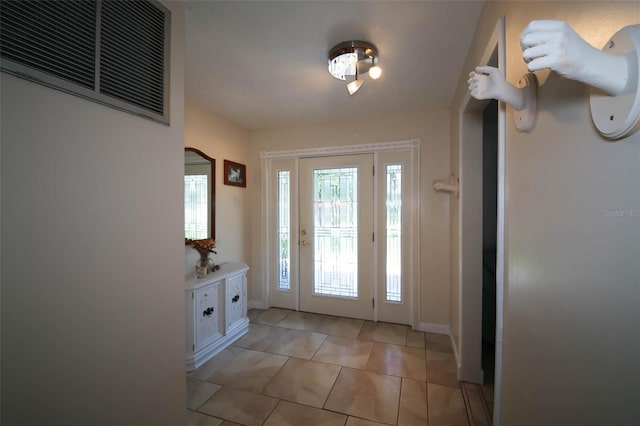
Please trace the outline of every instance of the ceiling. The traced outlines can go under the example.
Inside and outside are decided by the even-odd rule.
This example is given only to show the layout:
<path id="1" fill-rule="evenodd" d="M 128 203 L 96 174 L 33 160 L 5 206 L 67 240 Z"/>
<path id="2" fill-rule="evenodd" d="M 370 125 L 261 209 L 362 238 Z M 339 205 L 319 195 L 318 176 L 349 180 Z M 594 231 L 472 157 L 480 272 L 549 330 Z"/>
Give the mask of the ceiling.
<path id="1" fill-rule="evenodd" d="M 391 112 L 409 111 L 432 107 L 446 107 L 450 104 L 459 76 L 468 71 L 462 69 L 482 7 L 483 1 L 254 1 L 220 1 L 186 0 L 186 95 L 188 100 L 204 107 L 250 130 L 279 127 Z M 327 70 L 327 55 L 330 48 L 341 41 L 364 40 L 377 45 L 383 75 L 379 80 L 366 79 L 361 89 L 353 96 L 348 95 L 345 83 L 332 77 Z"/>

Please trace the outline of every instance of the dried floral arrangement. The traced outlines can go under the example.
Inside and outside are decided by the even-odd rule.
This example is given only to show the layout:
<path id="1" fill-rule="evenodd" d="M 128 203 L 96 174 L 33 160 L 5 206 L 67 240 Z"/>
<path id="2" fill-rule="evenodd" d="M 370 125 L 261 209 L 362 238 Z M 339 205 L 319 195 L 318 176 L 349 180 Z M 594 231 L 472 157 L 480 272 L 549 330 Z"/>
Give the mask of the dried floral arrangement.
<path id="1" fill-rule="evenodd" d="M 191 246 L 197 251 L 202 255 L 200 256 L 208 257 L 208 254 L 212 252 L 218 254 L 212 249 L 216 247 L 216 241 L 210 238 L 206 238 L 208 239 L 204 239 L 194 240 L 186 239 L 186 244 Z"/>
<path id="2" fill-rule="evenodd" d="M 199 239 L 197 240 L 185 239 L 185 244 L 189 245 L 195 249 L 200 255 L 199 266 L 212 270 L 220 269 L 218 265 L 214 265 L 209 258 L 209 254 L 212 253 L 217 254 L 216 250 L 212 250 L 216 247 L 216 242 L 214 239 L 208 238 L 206 239 Z"/>

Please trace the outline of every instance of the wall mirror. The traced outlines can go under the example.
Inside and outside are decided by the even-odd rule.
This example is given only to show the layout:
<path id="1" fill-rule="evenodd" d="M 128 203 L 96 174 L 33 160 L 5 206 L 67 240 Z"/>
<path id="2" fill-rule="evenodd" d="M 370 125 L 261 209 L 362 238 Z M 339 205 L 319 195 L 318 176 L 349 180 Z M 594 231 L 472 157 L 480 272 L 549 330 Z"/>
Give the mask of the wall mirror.
<path id="1" fill-rule="evenodd" d="M 195 240 L 209 238 L 215 239 L 215 160 L 196 148 L 185 148 L 184 196 L 185 200 L 184 206 L 185 210 L 184 218 L 185 222 L 185 238 Z"/>

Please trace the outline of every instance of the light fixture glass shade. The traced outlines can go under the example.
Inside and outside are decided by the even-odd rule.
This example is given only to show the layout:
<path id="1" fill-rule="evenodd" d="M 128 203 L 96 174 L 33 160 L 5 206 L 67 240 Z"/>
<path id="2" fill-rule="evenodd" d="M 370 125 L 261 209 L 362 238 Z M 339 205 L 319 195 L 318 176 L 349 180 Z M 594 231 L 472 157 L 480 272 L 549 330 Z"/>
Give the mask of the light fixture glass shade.
<path id="1" fill-rule="evenodd" d="M 347 89 L 350 95 L 352 95 L 358 91 L 362 85 L 364 81 L 365 80 L 355 80 L 347 84 Z"/>
<path id="2" fill-rule="evenodd" d="M 375 80 L 381 77 L 382 71 L 380 67 L 376 65 L 369 69 L 369 76 L 373 79 Z"/>
<path id="3" fill-rule="evenodd" d="M 356 67 L 358 74 L 363 74 L 368 72 L 370 68 L 378 63 L 378 55 L 376 47 L 372 44 L 364 41 L 346 41 L 338 44 L 331 49 L 329 53 L 328 64 L 328 70 L 334 77 L 342 80 L 346 80 L 351 76 L 356 75 Z"/>
<path id="4" fill-rule="evenodd" d="M 345 53 L 329 61 L 329 72 L 335 77 L 342 80 L 346 80 L 347 76 L 351 76 L 355 75 L 356 69 L 356 65 L 358 61 L 356 53 Z"/>

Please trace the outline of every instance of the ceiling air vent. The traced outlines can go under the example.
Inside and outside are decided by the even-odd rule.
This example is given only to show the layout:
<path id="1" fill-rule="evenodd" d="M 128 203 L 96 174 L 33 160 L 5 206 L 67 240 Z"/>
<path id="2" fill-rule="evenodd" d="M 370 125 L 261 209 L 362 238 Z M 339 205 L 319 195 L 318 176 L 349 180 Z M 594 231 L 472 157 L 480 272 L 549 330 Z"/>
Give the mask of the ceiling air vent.
<path id="1" fill-rule="evenodd" d="M 170 12 L 154 0 L 96 0 L 15 1 L 2 1 L 0 13 L 0 64 L 3 71 L 67 92 L 164 123 L 169 124 L 169 52 Z"/>

